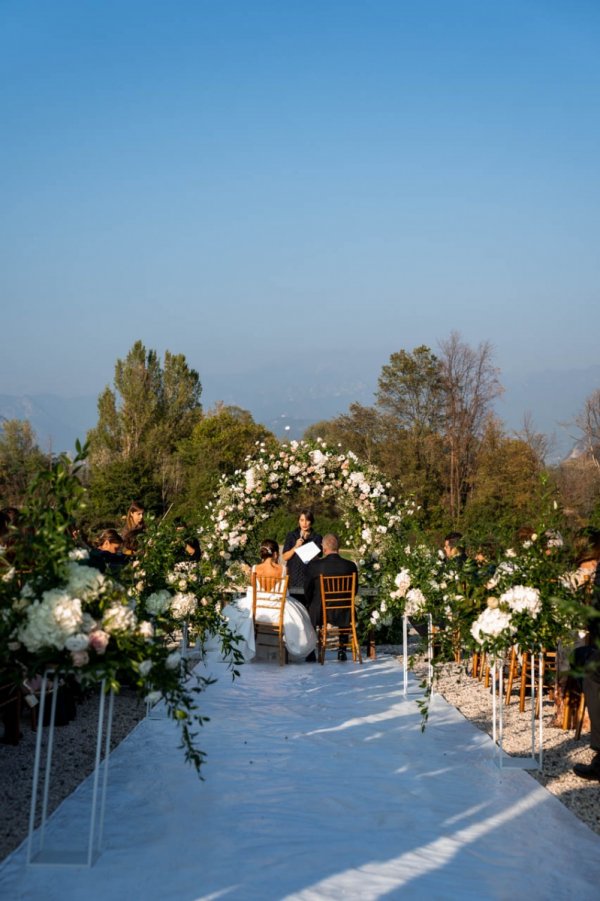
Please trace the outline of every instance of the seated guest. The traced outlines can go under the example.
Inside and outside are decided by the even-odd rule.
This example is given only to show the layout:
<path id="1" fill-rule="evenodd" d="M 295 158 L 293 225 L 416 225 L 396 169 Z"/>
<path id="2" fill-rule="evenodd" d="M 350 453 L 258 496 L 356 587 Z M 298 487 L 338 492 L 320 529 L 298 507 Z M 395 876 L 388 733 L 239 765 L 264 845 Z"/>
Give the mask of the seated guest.
<path id="1" fill-rule="evenodd" d="M 123 538 L 122 548 L 121 549 L 123 554 L 130 557 L 135 555 L 139 549 L 139 539 L 145 530 L 142 528 L 140 529 L 133 529 L 126 533 Z"/>
<path id="2" fill-rule="evenodd" d="M 145 528 L 144 527 L 144 518 L 145 508 L 138 502 L 133 501 L 130 506 L 127 513 L 124 530 L 124 536 L 131 531 Z"/>
<path id="3" fill-rule="evenodd" d="M 109 528 L 104 530 L 98 537 L 97 546 L 90 551 L 89 560 L 89 564 L 104 572 L 108 569 L 111 570 L 117 570 L 125 564 L 129 562 L 128 557 L 121 552 L 123 544 L 123 540 L 119 534 L 115 529 Z"/>
<path id="4" fill-rule="evenodd" d="M 304 604 L 292 598 L 288 594 L 284 609 L 284 627 L 285 647 L 290 658 L 303 661 L 309 654 L 313 654 L 316 646 L 316 635 Z M 230 630 L 240 637 L 239 648 L 245 659 L 251 659 L 255 652 L 255 643 L 253 613 L 253 590 L 250 586 L 245 594 L 223 608 L 222 613 L 228 621 Z M 279 561 L 279 545 L 274 539 L 266 539 L 262 541 L 259 553 L 261 562 L 252 566 L 252 572 L 256 574 L 260 588 L 260 576 L 270 579 L 282 579 L 285 575 L 285 568 Z M 268 617 L 259 621 L 272 622 L 269 613 L 263 610 L 260 617 Z"/>
<path id="5" fill-rule="evenodd" d="M 185 559 L 189 561 L 196 562 L 200 561 L 202 555 L 199 540 L 195 537 L 189 537 L 185 539 Z"/>
<path id="6" fill-rule="evenodd" d="M 589 764 L 577 764 L 572 768 L 575 774 L 584 779 L 600 781 L 600 615 L 589 620 L 589 647 L 581 650 L 587 651 L 585 664 L 587 670 L 583 682 L 584 693 L 591 724 L 590 737 L 590 748 L 596 752 Z M 594 584 L 593 605 L 596 611 L 600 614 L 600 565 L 595 571 Z"/>
<path id="7" fill-rule="evenodd" d="M 466 562 L 466 555 L 464 546 L 462 542 L 463 536 L 461 532 L 454 531 L 447 534 L 444 539 L 443 551 L 446 559 L 455 559 L 459 562 Z"/>
<path id="8" fill-rule="evenodd" d="M 305 584 L 305 603 L 308 609 L 311 621 L 315 629 L 322 624 L 322 602 L 320 586 L 320 576 L 347 575 L 354 573 L 359 574 L 355 562 L 339 556 L 339 540 L 336 535 L 329 533 L 322 538 L 323 557 L 314 559 L 308 566 Z M 337 618 L 332 617 L 332 625 L 347 629 L 350 625 L 350 610 L 342 610 L 337 612 Z M 345 633 L 340 633 L 338 659 L 343 661 L 347 659 L 346 649 L 347 641 Z"/>

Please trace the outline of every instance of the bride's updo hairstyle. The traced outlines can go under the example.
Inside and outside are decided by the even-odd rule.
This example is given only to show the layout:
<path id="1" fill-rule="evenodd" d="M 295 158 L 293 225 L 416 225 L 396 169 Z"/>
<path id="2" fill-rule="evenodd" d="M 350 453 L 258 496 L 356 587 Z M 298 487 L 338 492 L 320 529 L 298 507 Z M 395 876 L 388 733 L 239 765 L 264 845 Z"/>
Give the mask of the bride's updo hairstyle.
<path id="1" fill-rule="evenodd" d="M 266 539 L 262 542 L 259 553 L 261 560 L 264 561 L 268 559 L 273 559 L 275 563 L 278 561 L 279 553 L 279 546 L 277 542 L 271 539 Z"/>

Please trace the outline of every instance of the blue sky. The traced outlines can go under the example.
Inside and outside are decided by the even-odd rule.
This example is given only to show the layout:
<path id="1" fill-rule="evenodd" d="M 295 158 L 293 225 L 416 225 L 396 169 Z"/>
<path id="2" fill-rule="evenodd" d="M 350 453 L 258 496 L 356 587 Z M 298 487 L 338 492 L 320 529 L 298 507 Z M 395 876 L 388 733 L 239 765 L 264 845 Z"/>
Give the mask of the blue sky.
<path id="1" fill-rule="evenodd" d="M 277 0 L 117 0 L 0 0 L 0 295 L 3 307 L 0 346 L 0 392 L 96 394 L 112 379 L 114 364 L 139 337 L 149 347 L 183 353 L 217 395 L 220 376 L 239 376 L 241 384 L 267 364 L 293 372 L 297 358 L 307 366 L 330 355 L 368 381 L 395 351 L 424 343 L 434 348 L 455 329 L 471 344 L 490 340 L 503 375 L 590 367 L 599 363 L 600 101 L 600 5 L 594 0 L 411 0 Z"/>

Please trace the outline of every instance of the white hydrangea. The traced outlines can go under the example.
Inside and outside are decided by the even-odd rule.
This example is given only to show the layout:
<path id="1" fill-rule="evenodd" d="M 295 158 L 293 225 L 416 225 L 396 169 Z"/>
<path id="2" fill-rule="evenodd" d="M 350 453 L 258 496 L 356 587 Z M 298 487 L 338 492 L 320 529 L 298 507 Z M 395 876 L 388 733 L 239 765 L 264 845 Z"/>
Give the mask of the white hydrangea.
<path id="1" fill-rule="evenodd" d="M 165 612 L 170 606 L 173 597 L 170 592 L 165 589 L 163 589 L 150 595 L 145 602 L 145 607 L 148 613 L 152 615 L 159 615 Z"/>
<path id="2" fill-rule="evenodd" d="M 411 584 L 411 578 L 409 570 L 406 568 L 402 568 L 396 576 L 394 582 L 398 591 L 398 596 L 403 597 L 405 596 Z"/>
<path id="3" fill-rule="evenodd" d="M 65 642 L 65 648 L 70 651 L 82 651 L 87 649 L 89 645 L 89 636 L 83 632 L 79 632 L 68 637 Z"/>
<path id="4" fill-rule="evenodd" d="M 65 589 L 53 589 L 43 593 L 42 601 L 34 601 L 27 610 L 27 623 L 19 630 L 18 638 L 30 652 L 36 652 L 46 647 L 53 647 L 59 650 L 64 649 L 66 640 L 73 634 L 81 632 L 83 623 L 81 600 L 70 596 Z"/>
<path id="5" fill-rule="evenodd" d="M 154 627 L 150 622 L 146 621 L 142 621 L 138 627 L 138 634 L 147 639 L 151 639 L 154 634 Z"/>
<path id="6" fill-rule="evenodd" d="M 197 610 L 197 599 L 193 594 L 189 593 L 186 594 L 178 592 L 174 597 L 171 603 L 170 610 L 172 616 L 178 620 L 183 620 L 189 618 Z"/>
<path id="7" fill-rule="evenodd" d="M 181 653 L 178 651 L 173 651 L 166 657 L 165 664 L 166 668 L 170 670 L 174 670 L 178 668 L 180 664 L 181 660 Z"/>
<path id="8" fill-rule="evenodd" d="M 406 596 L 406 603 L 404 612 L 406 616 L 414 616 L 425 613 L 425 610 L 427 601 L 422 591 L 418 588 L 412 588 L 407 591 Z"/>
<path id="9" fill-rule="evenodd" d="M 135 630 L 137 623 L 136 616 L 132 610 L 119 604 L 111 605 L 105 612 L 103 619 L 103 628 L 109 634 L 128 632 Z"/>
<path id="10" fill-rule="evenodd" d="M 89 559 L 89 553 L 87 549 L 83 548 L 74 548 L 68 553 L 69 560 L 74 561 L 78 561 L 85 560 Z"/>
<path id="11" fill-rule="evenodd" d="M 471 633 L 475 639 L 479 644 L 483 644 L 490 639 L 496 638 L 505 632 L 512 636 L 515 630 L 510 613 L 503 611 L 498 608 L 493 608 L 487 607 L 479 616 L 471 626 Z M 506 639 L 508 644 L 510 639 Z"/>
<path id="12" fill-rule="evenodd" d="M 146 678 L 153 666 L 152 660 L 146 659 L 139 664 L 139 669 L 140 675 L 144 678 Z"/>
<path id="13" fill-rule="evenodd" d="M 107 580 L 105 575 L 95 568 L 79 564 L 71 560 L 67 565 L 67 589 L 72 596 L 79 597 L 83 602 L 96 598 L 107 585 Z"/>
<path id="14" fill-rule="evenodd" d="M 541 610 L 541 599 L 538 589 L 520 585 L 512 588 L 503 593 L 499 599 L 500 603 L 507 604 L 511 610 L 517 613 L 525 612 L 536 619 Z"/>

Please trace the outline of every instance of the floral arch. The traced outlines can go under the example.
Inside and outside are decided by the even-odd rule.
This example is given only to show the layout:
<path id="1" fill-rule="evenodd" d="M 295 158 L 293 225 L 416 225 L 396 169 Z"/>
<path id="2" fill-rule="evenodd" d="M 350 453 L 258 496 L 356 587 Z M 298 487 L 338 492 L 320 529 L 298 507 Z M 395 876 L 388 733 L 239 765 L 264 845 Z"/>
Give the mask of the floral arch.
<path id="1" fill-rule="evenodd" d="M 390 485 L 373 466 L 363 463 L 351 452 L 344 454 L 330 448 L 320 439 L 314 442 L 294 441 L 274 451 L 268 450 L 264 443 L 257 443 L 256 455 L 246 458 L 247 468 L 221 481 L 216 501 L 209 506 L 209 523 L 200 531 L 207 569 L 207 581 L 218 591 L 236 582 L 249 539 L 271 515 L 279 505 L 305 484 L 320 488 L 323 497 L 334 497 L 353 547 L 358 551 L 361 583 L 375 586 L 381 576 L 387 547 L 403 519 L 414 512 L 413 502 L 400 502 L 389 494 Z"/>

